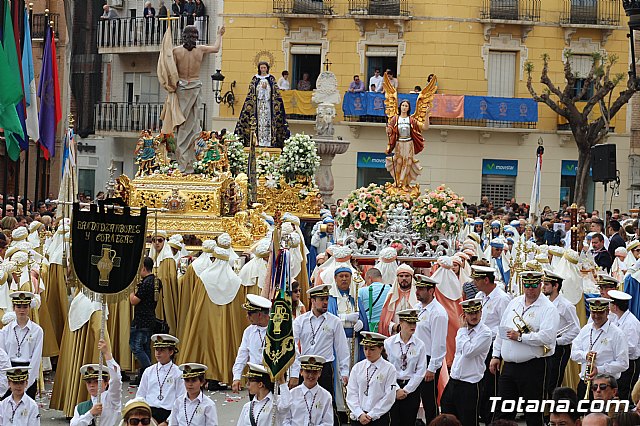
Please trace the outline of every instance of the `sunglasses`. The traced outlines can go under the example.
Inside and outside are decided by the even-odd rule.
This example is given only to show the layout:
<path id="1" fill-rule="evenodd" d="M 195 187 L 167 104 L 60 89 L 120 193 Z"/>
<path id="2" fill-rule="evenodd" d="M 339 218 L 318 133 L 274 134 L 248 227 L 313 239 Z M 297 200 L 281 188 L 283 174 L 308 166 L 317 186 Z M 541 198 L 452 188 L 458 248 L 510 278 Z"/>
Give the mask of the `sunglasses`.
<path id="1" fill-rule="evenodd" d="M 524 288 L 532 288 L 534 289 L 538 288 L 539 284 L 537 283 L 534 283 L 530 284 L 523 284 Z"/>
<path id="2" fill-rule="evenodd" d="M 571 223 L 571 220 L 563 220 L 564 223 Z"/>
<path id="3" fill-rule="evenodd" d="M 296 289 L 292 290 L 292 293 L 300 293 L 301 290 L 299 289 Z"/>
<path id="4" fill-rule="evenodd" d="M 594 383 L 593 387 L 594 391 L 597 390 L 603 391 L 607 389 L 607 388 L 611 386 L 609 384 L 602 383 L 595 385 Z"/>
<path id="5" fill-rule="evenodd" d="M 151 423 L 151 419 L 149 418 L 141 418 L 143 419 L 135 418 L 131 418 L 129 419 L 128 420 L 128 424 L 132 426 L 137 426 L 140 424 L 144 425 L 145 426 L 149 425 Z"/>
<path id="6" fill-rule="evenodd" d="M 640 251 L 640 248 L 636 248 L 632 249 L 632 252 L 635 252 Z"/>

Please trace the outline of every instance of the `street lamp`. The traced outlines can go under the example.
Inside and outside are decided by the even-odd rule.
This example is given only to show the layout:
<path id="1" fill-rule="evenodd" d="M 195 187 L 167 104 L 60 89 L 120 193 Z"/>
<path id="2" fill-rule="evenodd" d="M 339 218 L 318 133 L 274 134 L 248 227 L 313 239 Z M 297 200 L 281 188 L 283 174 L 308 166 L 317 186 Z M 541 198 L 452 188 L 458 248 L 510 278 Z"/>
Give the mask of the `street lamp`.
<path id="1" fill-rule="evenodd" d="M 629 16 L 629 23 L 630 33 L 629 35 L 631 47 L 631 69 L 629 73 L 631 78 L 632 78 L 636 89 L 640 89 L 640 83 L 637 78 L 636 71 L 636 61 L 634 41 L 634 30 L 640 30 L 640 0 L 622 0 L 624 10 L 627 16 Z"/>
<path id="2" fill-rule="evenodd" d="M 211 75 L 212 84 L 212 88 L 214 95 L 216 103 L 220 104 L 221 103 L 226 104 L 232 108 L 232 113 L 235 114 L 234 106 L 235 104 L 235 95 L 233 91 L 237 81 L 233 81 L 230 86 L 230 90 L 221 96 L 222 89 L 224 82 L 225 76 L 221 74 L 221 70 L 217 69 L 215 74 Z"/>

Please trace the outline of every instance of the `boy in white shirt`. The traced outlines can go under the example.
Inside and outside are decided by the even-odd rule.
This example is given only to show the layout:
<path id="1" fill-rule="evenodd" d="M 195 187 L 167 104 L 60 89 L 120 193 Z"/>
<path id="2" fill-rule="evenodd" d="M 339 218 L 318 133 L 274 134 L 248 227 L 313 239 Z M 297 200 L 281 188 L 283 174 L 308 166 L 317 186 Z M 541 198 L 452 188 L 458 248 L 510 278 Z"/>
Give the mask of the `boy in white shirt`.
<path id="1" fill-rule="evenodd" d="M 37 403 L 25 393 L 29 376 L 29 367 L 12 367 L 4 370 L 8 379 L 11 395 L 0 403 L 0 425 L 33 426 L 40 426 L 40 416 Z"/>
<path id="2" fill-rule="evenodd" d="M 300 356 L 301 369 L 301 373 L 304 380 L 302 384 L 292 389 L 291 394 L 292 403 L 290 408 L 288 417 L 283 424 L 286 426 L 331 426 L 334 424 L 332 408 L 332 396 L 328 391 L 318 385 L 318 380 L 322 371 L 323 365 L 326 361 L 324 357 L 313 355 Z"/>
<path id="3" fill-rule="evenodd" d="M 186 363 L 179 366 L 185 386 L 186 392 L 174 401 L 173 408 L 167 423 L 171 426 L 218 426 L 218 421 L 216 407 L 215 403 L 207 396 L 203 393 L 203 386 L 206 384 L 205 373 L 207 366 L 196 363 Z"/>

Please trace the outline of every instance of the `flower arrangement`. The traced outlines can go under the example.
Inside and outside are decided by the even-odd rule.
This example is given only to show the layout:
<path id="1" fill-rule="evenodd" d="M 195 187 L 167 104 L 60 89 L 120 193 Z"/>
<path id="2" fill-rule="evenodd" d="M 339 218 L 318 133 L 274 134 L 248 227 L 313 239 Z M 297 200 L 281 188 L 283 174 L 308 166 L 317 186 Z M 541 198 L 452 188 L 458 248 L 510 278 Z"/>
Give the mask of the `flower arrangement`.
<path id="1" fill-rule="evenodd" d="M 258 178 L 263 177 L 266 182 L 266 186 L 270 188 L 275 188 L 279 187 L 281 172 L 278 166 L 278 162 L 276 157 L 271 155 L 269 152 L 262 152 L 256 159 L 256 171 Z"/>
<path id="2" fill-rule="evenodd" d="M 239 174 L 247 171 L 248 155 L 244 150 L 243 144 L 235 134 L 227 134 L 225 137 L 227 148 L 227 156 L 229 164 L 229 169 L 233 176 L 237 176 Z"/>
<path id="3" fill-rule="evenodd" d="M 464 209 L 463 205 L 464 197 L 460 197 L 449 188 L 441 185 L 434 190 L 428 190 L 414 201 L 411 213 L 413 224 L 413 229 L 425 235 L 432 235 L 437 234 L 452 235 L 457 234 L 461 227 L 464 219 Z"/>
<path id="4" fill-rule="evenodd" d="M 206 163 L 200 160 L 197 160 L 193 162 L 193 168 L 195 173 L 198 174 L 202 174 L 204 175 L 208 173 L 208 168 Z"/>
<path id="5" fill-rule="evenodd" d="M 172 162 L 166 165 L 161 165 L 158 170 L 158 173 L 166 175 L 172 175 L 174 171 L 178 170 L 178 163 L 176 162 Z"/>
<path id="6" fill-rule="evenodd" d="M 356 189 L 352 192 L 339 207 L 339 213 L 335 219 L 340 227 L 345 230 L 352 229 L 359 235 L 377 230 L 380 226 L 384 224 L 383 216 L 385 212 L 383 200 L 384 196 L 383 188 L 375 184 L 370 184 L 369 186 Z"/>
<path id="7" fill-rule="evenodd" d="M 385 194 L 383 198 L 383 208 L 385 212 L 396 208 L 397 207 L 401 207 L 409 211 L 413 204 L 414 200 L 409 193 L 396 193 L 392 194 Z"/>
<path id="8" fill-rule="evenodd" d="M 316 145 L 307 134 L 295 134 L 285 141 L 281 154 L 278 160 L 278 165 L 280 172 L 284 175 L 288 182 L 294 181 L 297 176 L 304 176 L 310 179 L 314 176 L 320 165 L 320 158 L 317 153 Z"/>

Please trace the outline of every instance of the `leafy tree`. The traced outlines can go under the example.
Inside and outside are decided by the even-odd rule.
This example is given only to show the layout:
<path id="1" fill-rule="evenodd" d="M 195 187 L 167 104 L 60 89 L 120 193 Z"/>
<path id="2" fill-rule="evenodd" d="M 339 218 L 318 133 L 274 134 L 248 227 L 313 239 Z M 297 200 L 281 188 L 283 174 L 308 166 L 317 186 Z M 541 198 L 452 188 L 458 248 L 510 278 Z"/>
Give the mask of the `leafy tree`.
<path id="1" fill-rule="evenodd" d="M 578 165 L 576 177 L 575 202 L 579 205 L 584 205 L 587 198 L 587 181 L 591 164 L 591 147 L 606 140 L 610 121 L 629 100 L 637 90 L 633 78 L 629 77 L 625 89 L 621 91 L 613 102 L 614 90 L 625 77 L 622 73 L 611 76 L 611 70 L 618 60 L 616 55 L 604 56 L 596 52 L 591 55 L 592 63 L 589 73 L 585 76 L 580 76 L 572 71 L 571 62 L 572 51 L 566 51 L 565 56 L 564 72 L 565 82 L 564 88 L 555 85 L 549 77 L 549 54 L 542 55 L 543 66 L 540 81 L 544 86 L 542 93 L 538 94 L 532 84 L 533 63 L 529 61 L 525 64 L 525 69 L 528 75 L 527 87 L 533 99 L 537 102 L 544 103 L 556 113 L 567 120 L 578 149 Z M 600 107 L 601 115 L 596 118 L 590 116 L 596 104 Z M 576 91 L 576 83 L 577 79 L 584 79 L 582 87 Z"/>

